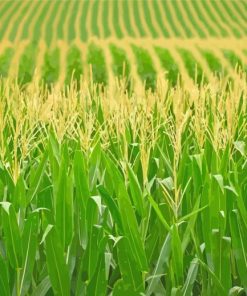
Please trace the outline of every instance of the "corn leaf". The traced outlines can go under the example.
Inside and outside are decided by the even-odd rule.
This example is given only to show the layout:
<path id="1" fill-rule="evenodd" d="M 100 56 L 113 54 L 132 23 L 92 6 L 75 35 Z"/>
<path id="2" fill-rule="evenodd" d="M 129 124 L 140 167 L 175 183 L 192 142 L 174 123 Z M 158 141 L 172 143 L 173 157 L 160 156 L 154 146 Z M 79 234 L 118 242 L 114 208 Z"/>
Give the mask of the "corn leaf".
<path id="1" fill-rule="evenodd" d="M 137 177 L 131 167 L 128 164 L 128 170 L 129 184 L 132 198 L 137 211 L 141 217 L 144 217 L 145 215 L 145 209 L 143 196 Z"/>
<path id="2" fill-rule="evenodd" d="M 193 286 L 196 280 L 198 269 L 199 263 L 197 258 L 194 258 L 191 262 L 184 285 L 182 289 L 182 295 L 184 296 L 188 296 L 192 295 L 192 292 Z"/>
<path id="3" fill-rule="evenodd" d="M 0 295 L 6 296 L 10 296 L 10 288 L 8 272 L 7 261 L 2 258 L 0 254 Z"/>
<path id="4" fill-rule="evenodd" d="M 177 284 L 178 285 L 182 285 L 184 276 L 183 275 L 183 254 L 181 241 L 179 236 L 178 229 L 177 225 L 173 225 L 172 230 L 171 228 L 171 233 L 172 241 L 171 239 L 172 251 L 172 260 L 174 271 L 175 276 Z"/>
<path id="5" fill-rule="evenodd" d="M 8 258 L 11 265 L 14 269 L 17 269 L 22 267 L 22 252 L 21 237 L 19 228 L 17 222 L 16 214 L 14 210 L 14 207 L 8 202 L 1 202 L 0 205 L 2 206 L 3 212 L 3 221 L 4 239 L 6 243 L 7 253 Z"/>
<path id="6" fill-rule="evenodd" d="M 146 291 L 146 295 L 148 296 L 152 294 L 155 291 L 156 287 L 157 286 L 160 279 L 160 275 L 164 273 L 164 265 L 165 263 L 168 264 L 170 255 L 171 253 L 171 235 L 172 234 L 168 233 L 162 246 L 157 262 L 153 271 L 152 274 L 151 280 Z"/>
<path id="7" fill-rule="evenodd" d="M 127 238 L 122 238 L 124 239 L 119 240 L 117 244 L 118 256 L 118 262 L 120 269 L 120 270 L 122 277 L 122 281 L 117 282 L 115 286 L 114 285 L 113 295 L 125 295 L 130 292 L 130 295 L 137 295 L 143 292 L 144 292 L 144 285 L 141 272 L 137 267 L 134 260 L 133 261 L 133 257 L 128 251 L 130 247 L 129 242 Z"/>
<path id="8" fill-rule="evenodd" d="M 61 242 L 63 247 L 67 248 L 70 243 L 72 239 L 73 229 L 73 183 L 72 174 L 67 175 L 67 168 L 65 160 L 61 165 L 57 194 L 56 197 L 56 217 L 55 215 L 56 223 L 56 227 L 60 236 Z"/>
<path id="9" fill-rule="evenodd" d="M 237 267 L 237 269 L 244 287 L 244 288 L 247 293 L 247 251 L 246 234 L 244 235 L 242 230 L 240 226 L 241 225 L 239 220 L 240 218 L 237 210 L 234 210 L 231 212 L 230 221 L 231 232 L 232 238 L 233 254 L 236 261 Z"/>
<path id="10" fill-rule="evenodd" d="M 121 216 L 119 210 L 115 201 L 110 195 L 104 187 L 103 185 L 98 185 L 97 188 L 99 192 L 102 197 L 102 198 L 109 209 L 114 221 L 117 225 L 120 231 L 122 232 L 123 230 L 122 222 L 121 220 Z"/>
<path id="11" fill-rule="evenodd" d="M 132 208 L 129 196 L 126 190 L 124 182 L 117 168 L 110 159 L 106 157 L 106 161 L 107 169 L 112 178 L 115 182 L 117 193 L 117 199 L 118 203 L 124 230 L 126 236 L 129 240 L 130 248 L 139 267 L 143 271 L 147 270 L 147 261 L 142 241 L 139 234 L 137 221 L 135 215 L 133 208 Z"/>
<path id="12" fill-rule="evenodd" d="M 23 266 L 21 271 L 20 290 L 21 295 L 26 295 L 30 285 L 31 284 L 33 269 L 35 261 L 35 257 L 37 249 L 38 227 L 38 220 L 39 216 L 37 212 L 32 214 L 31 214 L 25 222 L 23 233 L 21 239 L 22 239 L 23 257 Z"/>
<path id="13" fill-rule="evenodd" d="M 53 291 L 55 295 L 67 296 L 70 295 L 70 281 L 68 268 L 65 262 L 64 254 L 62 245 L 61 245 L 59 236 L 58 236 L 54 227 L 49 227 L 45 239 L 45 246 L 47 265 L 48 272 Z"/>
<path id="14" fill-rule="evenodd" d="M 27 204 L 31 202 L 34 197 L 37 193 L 39 189 L 41 181 L 45 172 L 48 156 L 47 152 L 45 152 L 42 159 L 39 164 L 36 170 L 35 169 L 35 173 L 31 180 L 30 187 L 27 194 Z"/>

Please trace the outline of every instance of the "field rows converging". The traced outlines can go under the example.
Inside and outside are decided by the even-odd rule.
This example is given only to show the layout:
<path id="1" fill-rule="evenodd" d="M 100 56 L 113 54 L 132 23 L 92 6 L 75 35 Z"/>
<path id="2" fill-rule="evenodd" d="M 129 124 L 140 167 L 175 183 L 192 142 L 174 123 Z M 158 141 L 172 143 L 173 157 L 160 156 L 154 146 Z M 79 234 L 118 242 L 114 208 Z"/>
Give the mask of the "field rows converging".
<path id="1" fill-rule="evenodd" d="M 246 7 L 246 3 L 242 1 L 213 1 L 209 0 L 197 1 L 190 0 L 186 1 L 175 0 L 171 1 L 106 1 L 102 0 L 84 1 L 2 1 L 0 13 L 0 58 L 3 62 L 0 68 L 0 75 L 4 77 L 17 75 L 20 82 L 26 83 L 31 81 L 35 70 L 36 77 L 50 83 L 62 83 L 70 81 L 70 76 L 74 71 L 74 75 L 78 80 L 80 75 L 92 72 L 94 82 L 110 82 L 114 76 L 123 74 L 119 69 L 123 69 L 123 65 L 132 64 L 124 74 L 133 81 L 146 81 L 146 87 L 154 87 L 158 75 L 165 72 L 171 83 L 175 84 L 179 74 L 186 81 L 197 79 L 207 81 L 213 74 L 234 76 L 234 68 L 239 65 L 245 72 L 246 66 L 246 56 L 243 52 L 246 48 L 246 37 L 247 27 L 246 16 L 242 12 Z M 116 45 L 117 50 L 124 53 L 124 58 L 114 50 L 115 58 L 109 47 L 112 44 Z M 94 58 L 90 52 L 92 48 L 99 54 L 100 58 Z M 74 50 L 67 51 L 71 43 L 75 46 Z"/>
<path id="2" fill-rule="evenodd" d="M 84 1 L 29 1 L 26 0 L 22 1 L 3 1 L 0 13 L 2 16 L 0 24 L 0 40 L 8 40 L 17 42 L 21 39 L 38 40 L 43 37 L 50 46 L 52 40 L 62 39 L 66 41 L 70 41 L 79 38 L 84 42 L 92 37 L 107 38 L 113 35 L 120 39 L 127 36 L 136 37 L 148 37 L 157 38 L 166 37 L 197 38 L 195 37 L 205 38 L 209 36 L 214 37 L 231 37 L 240 38 L 245 36 L 247 32 L 246 19 L 246 15 L 242 12 L 246 11 L 246 1 L 228 1 L 228 0 L 216 1 L 209 0 L 197 1 L 190 0 L 184 1 L 179 0 L 169 1 L 163 1 L 159 0 L 155 1 L 106 1 L 102 0 Z M 40 33 L 41 27 L 45 28 L 42 35 Z"/>
<path id="3" fill-rule="evenodd" d="M 199 83 L 203 78 L 205 82 L 211 79 L 214 75 L 227 76 L 231 77 L 234 73 L 235 67 L 239 66 L 242 70 L 246 71 L 247 67 L 247 58 L 245 54 L 247 40 L 242 38 L 241 40 L 235 39 L 223 39 L 191 40 L 169 39 L 168 43 L 166 39 L 130 38 L 118 40 L 114 37 L 106 40 L 101 40 L 97 38 L 91 39 L 90 42 L 84 43 L 78 39 L 71 44 L 70 50 L 66 41 L 55 42 L 53 47 L 49 48 L 43 40 L 36 43 L 25 41 L 19 42 L 17 47 L 11 42 L 1 43 L 0 58 L 2 62 L 0 68 L 0 75 L 4 77 L 17 75 L 19 82 L 24 84 L 32 81 L 34 70 L 40 78 L 50 83 L 60 82 L 62 85 L 65 81 L 70 82 L 72 73 L 77 80 L 80 80 L 80 75 L 88 73 L 91 66 L 94 81 L 100 83 L 106 83 L 109 76 L 125 77 L 137 80 L 137 77 L 146 82 L 148 87 L 154 88 L 156 81 L 157 75 L 163 75 L 168 78 L 172 84 L 176 84 L 179 75 L 186 81 L 196 79 Z M 104 65 L 108 65 L 107 70 Z M 45 31 L 41 28 L 41 32 Z M 64 35 L 68 35 L 67 31 Z"/>

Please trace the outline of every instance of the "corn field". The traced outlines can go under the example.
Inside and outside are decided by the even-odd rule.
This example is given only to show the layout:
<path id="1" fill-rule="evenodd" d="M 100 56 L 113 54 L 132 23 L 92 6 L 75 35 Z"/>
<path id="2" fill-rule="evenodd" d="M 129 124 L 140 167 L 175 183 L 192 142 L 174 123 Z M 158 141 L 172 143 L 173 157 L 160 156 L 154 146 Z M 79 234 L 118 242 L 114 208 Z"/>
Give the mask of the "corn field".
<path id="1" fill-rule="evenodd" d="M 81 295 L 92 296 L 136 296 L 247 295 L 247 58 L 247 2 L 231 0 L 173 0 L 132 0 L 49 1 L 43 0 L 5 1 L 0 1 L 0 296 L 16 295 L 21 296 Z"/>
<path id="2" fill-rule="evenodd" d="M 167 73 L 167 77 L 172 85 L 176 85 L 179 74 L 186 83 L 191 84 L 196 78 L 197 82 L 208 81 L 215 75 L 233 77 L 236 65 L 247 71 L 247 18 L 245 12 L 247 8 L 246 1 L 226 0 L 125 0 L 89 0 L 81 1 L 53 0 L 26 0 L 18 1 L 1 0 L 0 5 L 0 76 L 15 78 L 22 84 L 26 84 L 38 79 L 48 84 L 55 83 L 60 85 L 69 84 L 72 77 L 79 81 L 81 75 L 86 76 L 92 75 L 92 79 L 96 83 L 112 84 L 115 77 L 126 77 L 139 88 L 145 81 L 147 88 L 155 88 L 157 77 L 163 73 Z"/>

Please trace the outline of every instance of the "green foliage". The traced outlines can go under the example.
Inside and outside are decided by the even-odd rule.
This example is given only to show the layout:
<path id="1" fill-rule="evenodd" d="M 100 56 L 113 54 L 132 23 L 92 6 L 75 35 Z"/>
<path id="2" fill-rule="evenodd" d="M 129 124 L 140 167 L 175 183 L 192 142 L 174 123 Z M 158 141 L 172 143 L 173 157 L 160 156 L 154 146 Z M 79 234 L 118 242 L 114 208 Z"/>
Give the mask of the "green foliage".
<path id="1" fill-rule="evenodd" d="M 243 68 L 243 65 L 241 59 L 233 52 L 235 51 L 224 49 L 223 48 L 223 53 L 226 58 L 230 63 L 233 68 L 237 66 Z"/>
<path id="2" fill-rule="evenodd" d="M 91 43 L 88 49 L 87 62 L 91 67 L 92 73 L 92 77 L 93 81 L 97 83 L 101 83 L 106 84 L 107 80 L 107 74 L 106 70 L 105 59 L 102 49 L 96 46 L 95 44 Z"/>
<path id="3" fill-rule="evenodd" d="M 142 48 L 132 45 L 133 50 L 136 58 L 137 66 L 138 73 L 142 80 L 143 81 L 145 82 L 146 89 L 150 89 L 148 88 L 154 89 L 156 84 L 156 74 L 155 70 L 153 66 L 152 59 L 146 50 Z"/>
<path id="4" fill-rule="evenodd" d="M 203 71 L 201 67 L 198 63 L 195 62 L 195 57 L 194 59 L 193 54 L 190 53 L 190 51 L 183 48 L 179 48 L 178 50 L 182 57 L 184 61 L 186 67 L 191 78 L 197 82 L 197 83 L 201 83 L 203 78 L 205 82 L 205 77 L 203 77 Z"/>
<path id="5" fill-rule="evenodd" d="M 30 43 L 25 49 L 23 54 L 20 58 L 19 65 L 18 78 L 18 82 L 21 84 L 25 84 L 31 82 L 31 81 L 33 77 L 35 64 L 38 50 L 37 46 L 38 45 L 34 43 Z"/>
<path id="6" fill-rule="evenodd" d="M 115 24 L 114 28 L 115 28 L 116 35 L 118 38 L 122 38 L 123 36 L 123 34 L 120 27 L 119 20 L 119 11 L 118 7 L 119 3 L 118 1 L 114 1 L 112 2 L 113 8 L 112 7 L 113 11 L 114 24 Z"/>
<path id="7" fill-rule="evenodd" d="M 207 62 L 212 72 L 213 73 L 218 75 L 222 75 L 226 74 L 226 70 L 224 69 L 223 68 L 221 64 L 217 58 L 216 58 L 212 52 L 208 50 L 202 49 L 201 51 Z"/>
<path id="8" fill-rule="evenodd" d="M 239 295 L 247 291 L 247 256 L 247 221 L 246 195 L 247 181 L 245 172 L 246 162 L 246 134 L 236 128 L 233 138 L 220 148 L 216 148 L 211 136 L 205 136 L 204 144 L 200 147 L 194 126 L 189 124 L 184 126 L 181 136 L 181 148 L 177 165 L 175 150 L 170 133 L 176 127 L 168 127 L 163 120 L 158 126 L 156 120 L 161 118 L 161 112 L 153 106 L 148 118 L 157 129 L 158 135 L 149 151 L 146 183 L 143 173 L 143 159 L 139 156 L 142 152 L 139 137 L 133 138 L 137 122 L 133 126 L 127 115 L 125 123 L 125 139 L 120 134 L 117 138 L 114 124 L 109 131 L 111 140 L 105 150 L 103 139 L 98 137 L 98 133 L 107 122 L 100 100 L 93 96 L 88 112 L 93 112 L 95 119 L 94 126 L 95 130 L 90 149 L 81 149 L 79 137 L 70 137 L 68 133 L 62 140 L 52 131 L 41 134 L 42 142 L 37 149 L 35 144 L 30 151 L 29 162 L 22 162 L 17 180 L 3 158 L 0 164 L 0 270 L 1 274 L 0 287 L 1 295 L 127 295 Z M 205 104 L 209 126 L 213 125 L 217 115 L 212 113 L 212 104 Z M 241 100 L 240 99 L 238 125 L 245 126 L 246 118 Z M 166 112 L 172 122 L 176 108 L 169 105 Z M 130 154 L 127 163 L 121 151 L 122 144 L 126 146 Z M 190 105 L 192 115 L 196 112 L 195 107 Z M 223 101 L 229 97 L 220 95 Z M 232 91 L 224 88 L 225 93 Z M 168 97 L 165 105 L 172 98 Z M 6 132 L 3 137 L 10 137 Z M 142 132 L 150 132 L 143 128 Z"/>
<path id="9" fill-rule="evenodd" d="M 114 63 L 113 64 L 113 71 L 116 76 L 129 77 L 130 73 L 130 65 L 126 55 L 125 51 L 120 48 L 116 47 L 113 43 L 112 45 L 111 43 L 110 48 Z"/>
<path id="10" fill-rule="evenodd" d="M 166 76 L 169 81 L 173 86 L 177 83 L 179 72 L 178 66 L 177 64 L 172 57 L 168 49 L 167 49 L 160 47 L 155 47 L 155 50 L 160 60 L 163 67 L 167 72 Z"/>
<path id="11" fill-rule="evenodd" d="M 77 47 L 73 46 L 75 47 L 70 47 L 67 57 L 67 75 L 65 83 L 68 84 L 72 81 L 70 80 L 74 80 L 78 82 L 80 81 L 80 78 L 83 73 L 83 69 L 82 62 L 81 54 L 80 50 Z"/>
<path id="12" fill-rule="evenodd" d="M 185 37 L 231 37 L 240 38 L 247 29 L 243 25 L 246 19 L 243 8 L 247 8 L 247 3 L 236 1 L 224 1 L 215 3 L 207 1 L 176 1 L 145 1 L 141 4 L 137 1 L 59 1 L 32 2 L 33 11 L 28 10 L 32 4 L 24 1 L 1 1 L 0 6 L 0 40 L 4 42 L 0 57 L 0 87 L 0 296 L 50 295 L 129 296 L 175 295 L 180 296 L 203 295 L 247 295 L 247 151 L 246 66 L 244 62 L 247 51 L 240 48 L 238 52 L 219 46 L 222 56 L 232 69 L 239 65 L 245 72 L 235 75 L 230 83 L 223 79 L 227 71 L 210 49 L 198 47 L 216 78 L 203 85 L 203 70 L 189 50 L 182 48 L 176 40 L 184 30 Z M 122 41 L 130 45 L 135 58 L 138 73 L 148 92 L 132 89 L 131 65 L 128 55 L 121 47 Z M 192 89 L 178 83 L 179 67 L 168 47 L 178 51 L 190 77 L 196 81 Z M 152 56 L 141 45 L 150 40 L 168 80 L 156 85 L 157 75 Z M 66 54 L 66 68 L 61 66 L 60 52 L 63 42 L 72 42 Z M 98 84 L 107 85 L 109 68 L 118 79 L 112 88 L 100 88 Z M 37 64 L 41 65 L 39 76 L 44 82 L 45 88 L 32 84 Z M 60 89 L 57 84 L 61 68 L 65 70 L 65 87 Z M 11 66 L 16 66 L 17 76 L 15 81 L 8 80 Z M 113 64 L 107 66 L 108 58 L 104 56 L 104 47 L 108 45 Z M 43 43 L 45 50 L 43 61 L 37 59 Z M 102 42 L 93 43 L 91 37 L 110 38 Z M 21 40 L 29 40 L 23 51 L 18 44 Z M 136 33 L 145 38 L 132 43 Z M 80 79 L 87 74 L 89 83 Z"/>
<path id="13" fill-rule="evenodd" d="M 3 77 L 7 77 L 9 69 L 9 68 L 13 54 L 14 54 L 14 50 L 11 48 L 7 48 L 4 52 L 0 57 L 0 76 Z"/>
<path id="14" fill-rule="evenodd" d="M 56 82 L 59 76 L 59 50 L 57 47 L 56 49 L 46 52 L 42 69 L 42 79 L 43 79 L 45 83 L 50 84 Z"/>

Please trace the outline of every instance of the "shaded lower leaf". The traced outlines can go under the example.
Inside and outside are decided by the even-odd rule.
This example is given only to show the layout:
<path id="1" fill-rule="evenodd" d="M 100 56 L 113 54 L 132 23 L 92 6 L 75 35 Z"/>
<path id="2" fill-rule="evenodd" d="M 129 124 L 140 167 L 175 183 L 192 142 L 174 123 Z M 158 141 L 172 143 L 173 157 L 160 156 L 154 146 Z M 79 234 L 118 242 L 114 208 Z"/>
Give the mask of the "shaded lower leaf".
<path id="1" fill-rule="evenodd" d="M 106 294 L 107 282 L 106 278 L 105 261 L 105 254 L 102 252 L 99 257 L 97 267 L 96 266 L 96 271 L 89 284 L 87 290 L 87 295 L 98 296 L 105 296 Z"/>
<path id="2" fill-rule="evenodd" d="M 12 294 L 10 294 L 9 283 L 8 270 L 7 263 L 0 255 L 0 295 L 3 296 L 8 296 Z"/>
<path id="3" fill-rule="evenodd" d="M 174 225 L 171 230 L 172 242 L 172 260 L 175 276 L 178 286 L 183 284 L 183 257 L 182 244 L 179 236 L 178 229 L 177 225 Z"/>
<path id="4" fill-rule="evenodd" d="M 23 232 L 22 236 L 23 258 L 23 266 L 21 272 L 20 291 L 21 295 L 26 295 L 28 290 L 31 283 L 32 276 L 34 263 L 35 263 L 35 257 L 37 248 L 38 226 L 38 220 L 39 216 L 37 212 L 32 214 L 28 217 L 28 218 L 25 223 Z"/>
<path id="5" fill-rule="evenodd" d="M 54 227 L 50 227 L 49 233 L 45 236 L 45 245 L 46 257 L 48 272 L 53 291 L 55 295 L 63 296 L 70 295 L 70 284 L 69 273 L 67 265 L 66 265 L 62 246 L 59 238 Z"/>
<path id="6" fill-rule="evenodd" d="M 122 239 L 118 241 L 117 245 L 118 255 L 118 262 L 120 269 L 120 270 L 122 277 L 122 281 L 118 282 L 114 288 L 113 293 L 113 295 L 137 295 L 143 292 L 144 292 L 144 283 L 142 278 L 142 274 L 140 270 L 138 270 L 138 266 L 136 265 L 132 255 L 130 251 L 129 242 L 127 238 L 122 238 Z"/>
<path id="7" fill-rule="evenodd" d="M 32 294 L 32 296 L 46 296 L 48 291 L 51 287 L 50 279 L 49 276 L 46 276 L 39 284 L 34 290 Z"/>
<path id="8" fill-rule="evenodd" d="M 6 243 L 7 251 L 7 255 L 11 265 L 14 269 L 17 269 L 22 267 L 22 249 L 20 232 L 18 227 L 16 213 L 15 213 L 13 205 L 7 202 L 1 202 L 0 204 L 2 205 L 3 211 L 3 221 L 4 239 Z"/>
<path id="9" fill-rule="evenodd" d="M 247 248 L 246 237 L 241 230 L 240 225 L 240 220 L 239 222 L 240 217 L 237 210 L 233 210 L 230 217 L 230 225 L 232 238 L 232 242 L 233 254 L 236 261 L 237 269 L 240 276 L 241 281 L 244 287 L 246 292 L 247 292 Z"/>
<path id="10" fill-rule="evenodd" d="M 194 258 L 191 262 L 187 275 L 187 277 L 185 281 L 185 283 L 182 289 L 182 295 L 185 296 L 191 296 L 192 294 L 192 292 L 193 286 L 196 280 L 198 270 L 199 262 L 197 258 Z"/>
<path id="11" fill-rule="evenodd" d="M 157 276 L 164 273 L 164 264 L 169 262 L 168 261 L 170 256 L 171 250 L 171 237 L 170 233 L 168 233 L 162 246 L 159 257 L 156 264 L 152 274 L 152 278 L 150 282 L 146 291 L 146 294 L 147 296 L 152 294 L 155 290 L 156 286 L 160 280 L 160 276 Z"/>

